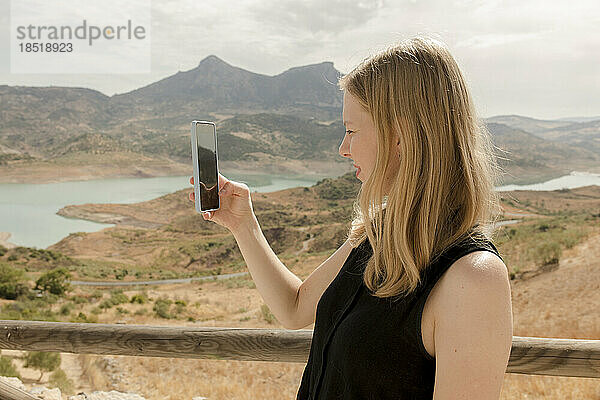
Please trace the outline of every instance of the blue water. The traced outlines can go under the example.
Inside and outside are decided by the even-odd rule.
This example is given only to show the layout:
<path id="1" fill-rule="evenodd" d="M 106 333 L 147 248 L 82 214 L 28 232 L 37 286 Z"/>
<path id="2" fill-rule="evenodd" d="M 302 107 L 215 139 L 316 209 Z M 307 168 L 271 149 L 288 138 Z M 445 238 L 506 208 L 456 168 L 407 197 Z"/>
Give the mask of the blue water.
<path id="1" fill-rule="evenodd" d="M 0 184 L 0 232 L 10 232 L 11 236 L 8 241 L 17 245 L 41 248 L 45 248 L 74 232 L 91 232 L 115 225 L 109 224 L 101 224 L 83 220 L 66 218 L 56 215 L 57 211 L 67 205 L 91 203 L 134 203 L 148 200 L 183 189 L 193 190 L 189 182 L 189 175 L 179 177 L 168 177 L 120 179 L 109 179 L 43 184 Z M 495 188 L 500 191 L 513 190 L 553 190 L 591 185 L 600 185 L 600 174 L 574 172 L 569 175 L 538 184 L 524 185 L 509 185 Z M 252 191 L 267 192 L 302 186 L 311 186 L 321 178 L 309 179 L 290 179 L 282 177 L 263 175 L 245 176 L 225 174 L 228 178 L 247 183 Z M 269 184 L 264 183 L 270 180 Z"/>
<path id="2" fill-rule="evenodd" d="M 509 185 L 496 187 L 497 191 L 527 190 L 540 191 L 547 191 L 558 190 L 566 188 L 570 189 L 580 187 L 591 185 L 600 185 L 600 174 L 595 174 L 584 172 L 578 172 L 574 171 L 569 175 L 564 176 L 540 183 L 525 185 Z"/>
<path id="3" fill-rule="evenodd" d="M 80 232 L 93 232 L 115 225 L 98 223 L 56 215 L 57 211 L 67 205 L 94 203 L 133 203 L 150 200 L 183 189 L 193 190 L 193 186 L 189 184 L 190 175 L 179 177 L 168 177 L 117 179 L 108 179 L 42 184 L 0 184 L 0 232 L 8 232 L 12 235 L 7 241 L 22 246 L 45 248 L 59 241 L 71 233 Z M 269 192 L 293 187 L 310 186 L 316 183 L 319 179 L 292 179 L 274 176 L 244 176 L 226 174 L 227 178 L 247 183 L 252 192 Z M 189 202 L 192 210 L 194 204 Z"/>

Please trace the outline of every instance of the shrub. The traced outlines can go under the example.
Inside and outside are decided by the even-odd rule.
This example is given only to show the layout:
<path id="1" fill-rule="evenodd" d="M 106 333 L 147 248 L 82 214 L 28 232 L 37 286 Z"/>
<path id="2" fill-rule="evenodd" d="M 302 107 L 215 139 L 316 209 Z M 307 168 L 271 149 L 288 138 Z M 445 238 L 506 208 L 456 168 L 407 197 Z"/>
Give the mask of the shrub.
<path id="1" fill-rule="evenodd" d="M 45 299 L 35 298 L 31 299 L 25 298 L 20 298 L 12 302 L 3 305 L 0 314 L 0 319 L 21 320 L 57 321 L 56 315 L 52 310 L 48 308 L 49 304 Z"/>
<path id="2" fill-rule="evenodd" d="M 69 315 L 73 309 L 73 307 L 74 307 L 72 303 L 66 303 L 61 306 L 59 313 L 62 315 Z"/>
<path id="3" fill-rule="evenodd" d="M 162 318 L 169 319 L 173 318 L 175 317 L 171 314 L 169 312 L 170 307 L 173 302 L 169 299 L 160 297 L 162 298 L 157 299 L 153 307 L 153 311 L 155 311 L 156 315 Z"/>
<path id="4" fill-rule="evenodd" d="M 261 313 L 263 318 L 270 324 L 274 322 L 275 321 L 275 317 L 274 316 L 271 312 L 269 308 L 266 304 L 262 304 L 261 307 Z"/>
<path id="5" fill-rule="evenodd" d="M 77 296 L 73 296 L 69 299 L 71 300 L 76 304 L 82 304 L 89 303 L 89 299 L 86 297 L 79 295 L 75 295 Z"/>
<path id="6" fill-rule="evenodd" d="M 0 356 L 0 376 L 12 377 L 16 377 L 20 379 L 21 379 L 21 377 L 13 363 L 12 359 L 8 357 L 2 356 Z"/>
<path id="7" fill-rule="evenodd" d="M 136 310 L 134 314 L 138 316 L 147 314 L 148 310 L 146 308 L 142 308 L 137 310 Z"/>
<path id="8" fill-rule="evenodd" d="M 60 353 L 40 352 L 36 351 L 26 352 L 24 368 L 33 368 L 41 371 L 41 374 L 38 380 L 38 382 L 41 380 L 44 372 L 51 372 L 55 370 L 60 366 L 61 358 Z"/>
<path id="9" fill-rule="evenodd" d="M 561 247 L 559 243 L 552 241 L 542 243 L 534 248 L 534 257 L 536 264 L 542 265 L 542 266 L 546 265 L 555 264 L 559 262 L 562 251 Z"/>
<path id="10" fill-rule="evenodd" d="M 101 290 L 95 289 L 89 296 L 90 303 L 91 302 L 95 302 L 102 298 L 103 297 L 103 293 Z"/>
<path id="11" fill-rule="evenodd" d="M 126 269 L 122 269 L 115 273 L 115 279 L 119 280 L 123 280 L 124 277 L 128 275 L 128 270 Z"/>
<path id="12" fill-rule="evenodd" d="M 3 298 L 13 300 L 20 296 L 29 293 L 29 288 L 26 283 L 26 279 L 24 271 L 19 269 L 13 268 L 9 265 L 4 263 L 0 263 L 0 297 Z"/>
<path id="13" fill-rule="evenodd" d="M 87 317 L 83 312 L 79 312 L 79 314 L 71 319 L 70 322 L 77 323 L 85 323 L 89 322 L 88 318 Z"/>
<path id="14" fill-rule="evenodd" d="M 136 294 L 134 295 L 133 295 L 130 301 L 130 303 L 132 303 L 145 304 L 148 300 L 147 296 L 144 294 Z"/>
<path id="15" fill-rule="evenodd" d="M 50 384 L 55 387 L 58 387 L 62 393 L 65 393 L 70 395 L 74 393 L 74 385 L 72 380 L 68 378 L 66 374 L 63 370 L 59 368 L 51 374 L 49 381 Z"/>
<path id="16" fill-rule="evenodd" d="M 114 304 L 112 305 L 117 305 L 129 302 L 129 298 L 120 290 L 115 290 L 111 292 L 111 294 L 110 301 Z"/>
<path id="17" fill-rule="evenodd" d="M 68 280 L 71 279 L 71 275 L 69 271 L 64 267 L 60 267 L 52 270 L 42 275 L 36 282 L 35 288 L 57 295 L 62 295 L 66 292 L 71 289 Z"/>

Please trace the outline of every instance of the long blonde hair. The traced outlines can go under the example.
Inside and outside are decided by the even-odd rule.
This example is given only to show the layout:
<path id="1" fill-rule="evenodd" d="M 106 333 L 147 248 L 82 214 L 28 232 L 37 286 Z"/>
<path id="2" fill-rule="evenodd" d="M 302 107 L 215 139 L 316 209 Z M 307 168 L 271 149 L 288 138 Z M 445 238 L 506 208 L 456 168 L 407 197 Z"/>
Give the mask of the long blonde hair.
<path id="1" fill-rule="evenodd" d="M 370 114 L 376 128 L 377 140 L 377 155 L 374 170 L 361 187 L 354 203 L 353 218 L 348 237 L 354 248 L 367 237 L 374 252 L 366 265 L 363 279 L 366 286 L 376 297 L 384 298 L 409 294 L 416 289 L 427 266 L 447 248 L 467 237 L 475 239 L 491 239 L 494 225 L 500 210 L 495 185 L 502 171 L 498 165 L 489 133 L 477 116 L 464 78 L 455 60 L 445 45 L 436 39 L 421 35 L 400 42 L 366 59 L 337 82 L 340 88 L 349 92 Z M 385 193 L 383 184 L 390 158 L 395 154 L 391 149 L 400 141 L 400 165 L 391 188 Z"/>

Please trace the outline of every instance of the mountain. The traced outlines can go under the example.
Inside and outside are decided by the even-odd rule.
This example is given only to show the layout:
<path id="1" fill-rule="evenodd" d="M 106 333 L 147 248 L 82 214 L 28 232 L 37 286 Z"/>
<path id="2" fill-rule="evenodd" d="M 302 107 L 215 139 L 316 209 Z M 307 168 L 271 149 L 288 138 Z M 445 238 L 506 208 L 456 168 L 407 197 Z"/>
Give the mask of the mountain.
<path id="1" fill-rule="evenodd" d="M 0 160 L 32 159 L 48 160 L 63 154 L 67 148 L 90 153 L 96 151 L 94 142 L 101 141 L 104 149 L 125 149 L 151 155 L 164 155 L 185 163 L 189 157 L 189 124 L 192 119 L 206 119 L 218 121 L 240 115 L 262 114 L 260 118 L 253 122 L 254 130 L 263 133 L 279 131 L 279 138 L 299 135 L 303 137 L 328 138 L 325 143 L 318 139 L 319 147 L 303 146 L 309 159 L 314 158 L 325 149 L 336 149 L 343 132 L 341 121 L 342 94 L 335 84 L 341 73 L 335 69 L 331 61 L 292 68 L 274 76 L 261 75 L 233 66 L 212 55 L 203 59 L 196 68 L 175 74 L 130 92 L 109 97 L 97 91 L 85 88 L 0 86 Z M 288 132 L 273 122 L 282 121 L 282 115 L 297 118 L 292 124 L 304 126 L 305 131 Z M 271 153 L 282 146 L 263 137 L 261 149 Z M 336 127 L 317 123 L 318 120 L 339 121 Z M 297 159 L 302 152 L 285 150 L 291 157 Z M 242 141 L 238 134 L 238 139 L 227 139 L 234 142 Z M 297 143 L 297 139 L 281 143 Z M 233 120 L 228 126 L 239 123 Z"/>
<path id="2" fill-rule="evenodd" d="M 555 119 L 558 121 L 562 121 L 581 122 L 588 122 L 596 120 L 600 120 L 600 114 L 599 116 L 589 117 L 566 117 Z"/>
<path id="3" fill-rule="evenodd" d="M 485 122 L 494 123 L 499 123 L 531 133 L 540 138 L 547 140 L 568 144 L 572 146 L 591 151 L 600 155 L 600 119 L 581 122 L 576 122 L 565 120 L 541 120 L 515 115 L 504 115 L 502 116 L 496 116 L 485 119 Z"/>
<path id="4" fill-rule="evenodd" d="M 278 75 L 270 76 L 255 73 L 230 65 L 216 56 L 210 55 L 201 61 L 197 67 L 188 71 L 181 71 L 159 81 L 124 94 L 115 95 L 111 100 L 116 103 L 124 105 L 126 110 L 131 105 L 141 106 L 145 112 L 161 115 L 175 115 L 184 110 L 195 113 L 209 113 L 213 112 L 234 114 L 263 112 L 296 114 L 306 118 L 315 117 L 325 119 L 338 119 L 342 104 L 342 94 L 336 85 L 340 72 L 335 69 L 332 61 L 292 68 Z"/>
<path id="5" fill-rule="evenodd" d="M 485 117 L 485 122 L 498 123 L 523 130 L 524 131 L 535 134 L 541 132 L 552 129 L 569 125 L 573 123 L 570 121 L 542 120 L 516 115 L 500 115 L 486 118 Z"/>
<path id="6" fill-rule="evenodd" d="M 565 143 L 559 143 L 544 139 L 526 131 L 503 124 L 491 122 L 487 122 L 486 127 L 493 137 L 494 145 L 502 149 L 502 151 L 497 151 L 498 161 L 501 167 L 507 170 L 509 174 L 515 177 L 529 177 L 523 179 L 523 183 L 536 177 L 542 180 L 567 174 L 574 170 L 585 170 L 593 165 L 600 166 L 600 153 L 584 147 L 580 147 Z M 509 176 L 504 178 L 508 180 Z"/>
<path id="7" fill-rule="evenodd" d="M 339 157 L 337 150 L 344 133 L 342 121 L 342 93 L 336 85 L 341 74 L 330 61 L 291 68 L 274 76 L 259 74 L 231 65 L 214 55 L 202 59 L 195 68 L 177 73 L 130 92 L 108 96 L 94 90 L 84 88 L 0 86 L 0 172 L 5 178 L 20 168 L 19 177 L 28 176 L 25 168 L 37 162 L 35 169 L 50 173 L 60 165 L 66 175 L 88 168 L 88 172 L 104 168 L 118 158 L 124 161 L 117 165 L 125 173 L 152 175 L 160 168 L 165 171 L 184 171 L 190 161 L 189 122 L 194 119 L 214 120 L 217 124 L 219 159 L 226 163 L 221 165 L 240 170 L 283 171 L 289 174 L 319 170 L 333 174 L 350 167 L 350 162 Z M 562 120 L 540 120 L 517 115 L 500 115 L 485 119 L 496 145 L 511 153 L 502 163 L 511 178 L 552 177 L 575 170 L 589 170 L 600 166 L 600 120 L 577 122 Z M 134 161 L 148 164 L 125 168 Z M 177 165 L 162 168 L 172 162 Z"/>

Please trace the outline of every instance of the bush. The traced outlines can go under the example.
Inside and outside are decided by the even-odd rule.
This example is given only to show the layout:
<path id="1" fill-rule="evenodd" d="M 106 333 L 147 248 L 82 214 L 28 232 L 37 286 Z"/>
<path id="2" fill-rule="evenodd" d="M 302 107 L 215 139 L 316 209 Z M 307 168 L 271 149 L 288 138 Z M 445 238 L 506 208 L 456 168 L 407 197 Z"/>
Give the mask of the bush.
<path id="1" fill-rule="evenodd" d="M 170 299 L 166 298 L 160 298 L 155 301 L 155 303 L 153 307 L 153 311 L 155 311 L 156 315 L 162 318 L 169 319 L 174 318 L 176 317 L 169 312 L 170 307 L 173 302 Z"/>
<path id="2" fill-rule="evenodd" d="M 550 242 L 541 243 L 541 244 L 534 248 L 534 257 L 536 264 L 544 266 L 552 264 L 556 264 L 559 262 L 562 251 L 560 244 L 551 240 Z"/>
<path id="3" fill-rule="evenodd" d="M 132 303 L 145 304 L 148 300 L 147 296 L 144 294 L 136 294 L 134 295 L 133 295 L 130 301 L 130 303 Z"/>
<path id="4" fill-rule="evenodd" d="M 72 303 L 67 303 L 62 305 L 59 312 L 61 315 L 65 315 L 65 316 L 70 314 L 74 307 Z"/>
<path id="5" fill-rule="evenodd" d="M 129 298 L 121 291 L 123 290 L 115 290 L 111 292 L 111 294 L 110 301 L 114 304 L 112 305 L 117 305 L 129 302 Z"/>
<path id="6" fill-rule="evenodd" d="M 70 285 L 67 281 L 71 279 L 71 275 L 69 271 L 64 267 L 60 267 L 52 270 L 42 275 L 36 282 L 36 288 L 59 296 L 64 294 L 71 289 Z"/>
<path id="7" fill-rule="evenodd" d="M 11 358 L 3 356 L 0 356 L 0 376 L 12 377 L 16 377 L 20 379 L 21 379 L 21 377 L 13 363 Z"/>
<path id="8" fill-rule="evenodd" d="M 110 298 L 103 301 L 99 306 L 100 308 L 105 309 L 112 308 L 110 307 L 114 306 L 129 302 L 129 298 L 121 291 L 123 290 L 114 290 L 110 292 L 112 293 Z"/>
<path id="9" fill-rule="evenodd" d="M 4 263 L 0 263 L 0 296 L 1 298 L 13 300 L 20 296 L 29 293 L 29 288 L 26 283 L 26 278 L 23 270 L 13 268 L 9 265 Z"/>
<path id="10" fill-rule="evenodd" d="M 123 269 L 118 271 L 115 273 L 115 279 L 119 280 L 123 280 L 124 277 L 128 275 L 128 271 L 127 269 Z"/>
<path id="11" fill-rule="evenodd" d="M 91 313 L 97 315 L 101 313 L 103 311 L 98 307 L 94 307 L 93 309 L 92 307 Z"/>
<path id="12" fill-rule="evenodd" d="M 60 366 L 61 358 L 60 353 L 40 352 L 34 351 L 26 352 L 24 368 L 32 368 L 42 371 L 38 382 L 41 380 L 44 372 L 51 372 L 55 370 Z"/>
<path id="13" fill-rule="evenodd" d="M 263 318 L 270 324 L 274 322 L 275 321 L 275 317 L 274 316 L 271 312 L 269 308 L 266 304 L 262 304 L 261 307 L 261 313 Z"/>
<path id="14" fill-rule="evenodd" d="M 74 393 L 74 386 L 73 381 L 68 378 L 66 374 L 63 370 L 59 368 L 51 374 L 49 381 L 50 384 L 55 387 L 58 387 L 62 393 L 65 393 L 70 395 Z"/>
<path id="15" fill-rule="evenodd" d="M 82 304 L 89 303 L 89 299 L 86 297 L 79 295 L 75 295 L 77 296 L 73 296 L 69 299 L 71 300 L 76 304 Z"/>
<path id="16" fill-rule="evenodd" d="M 97 323 L 98 319 L 96 315 L 91 315 L 90 317 L 86 316 L 83 312 L 79 312 L 79 314 L 71 319 L 70 322 L 77 323 Z"/>
<path id="17" fill-rule="evenodd" d="M 3 305 L 0 314 L 0 319 L 19 320 L 55 321 L 57 321 L 56 315 L 52 310 L 48 308 L 49 304 L 44 299 L 36 298 L 33 299 L 22 298 Z"/>

